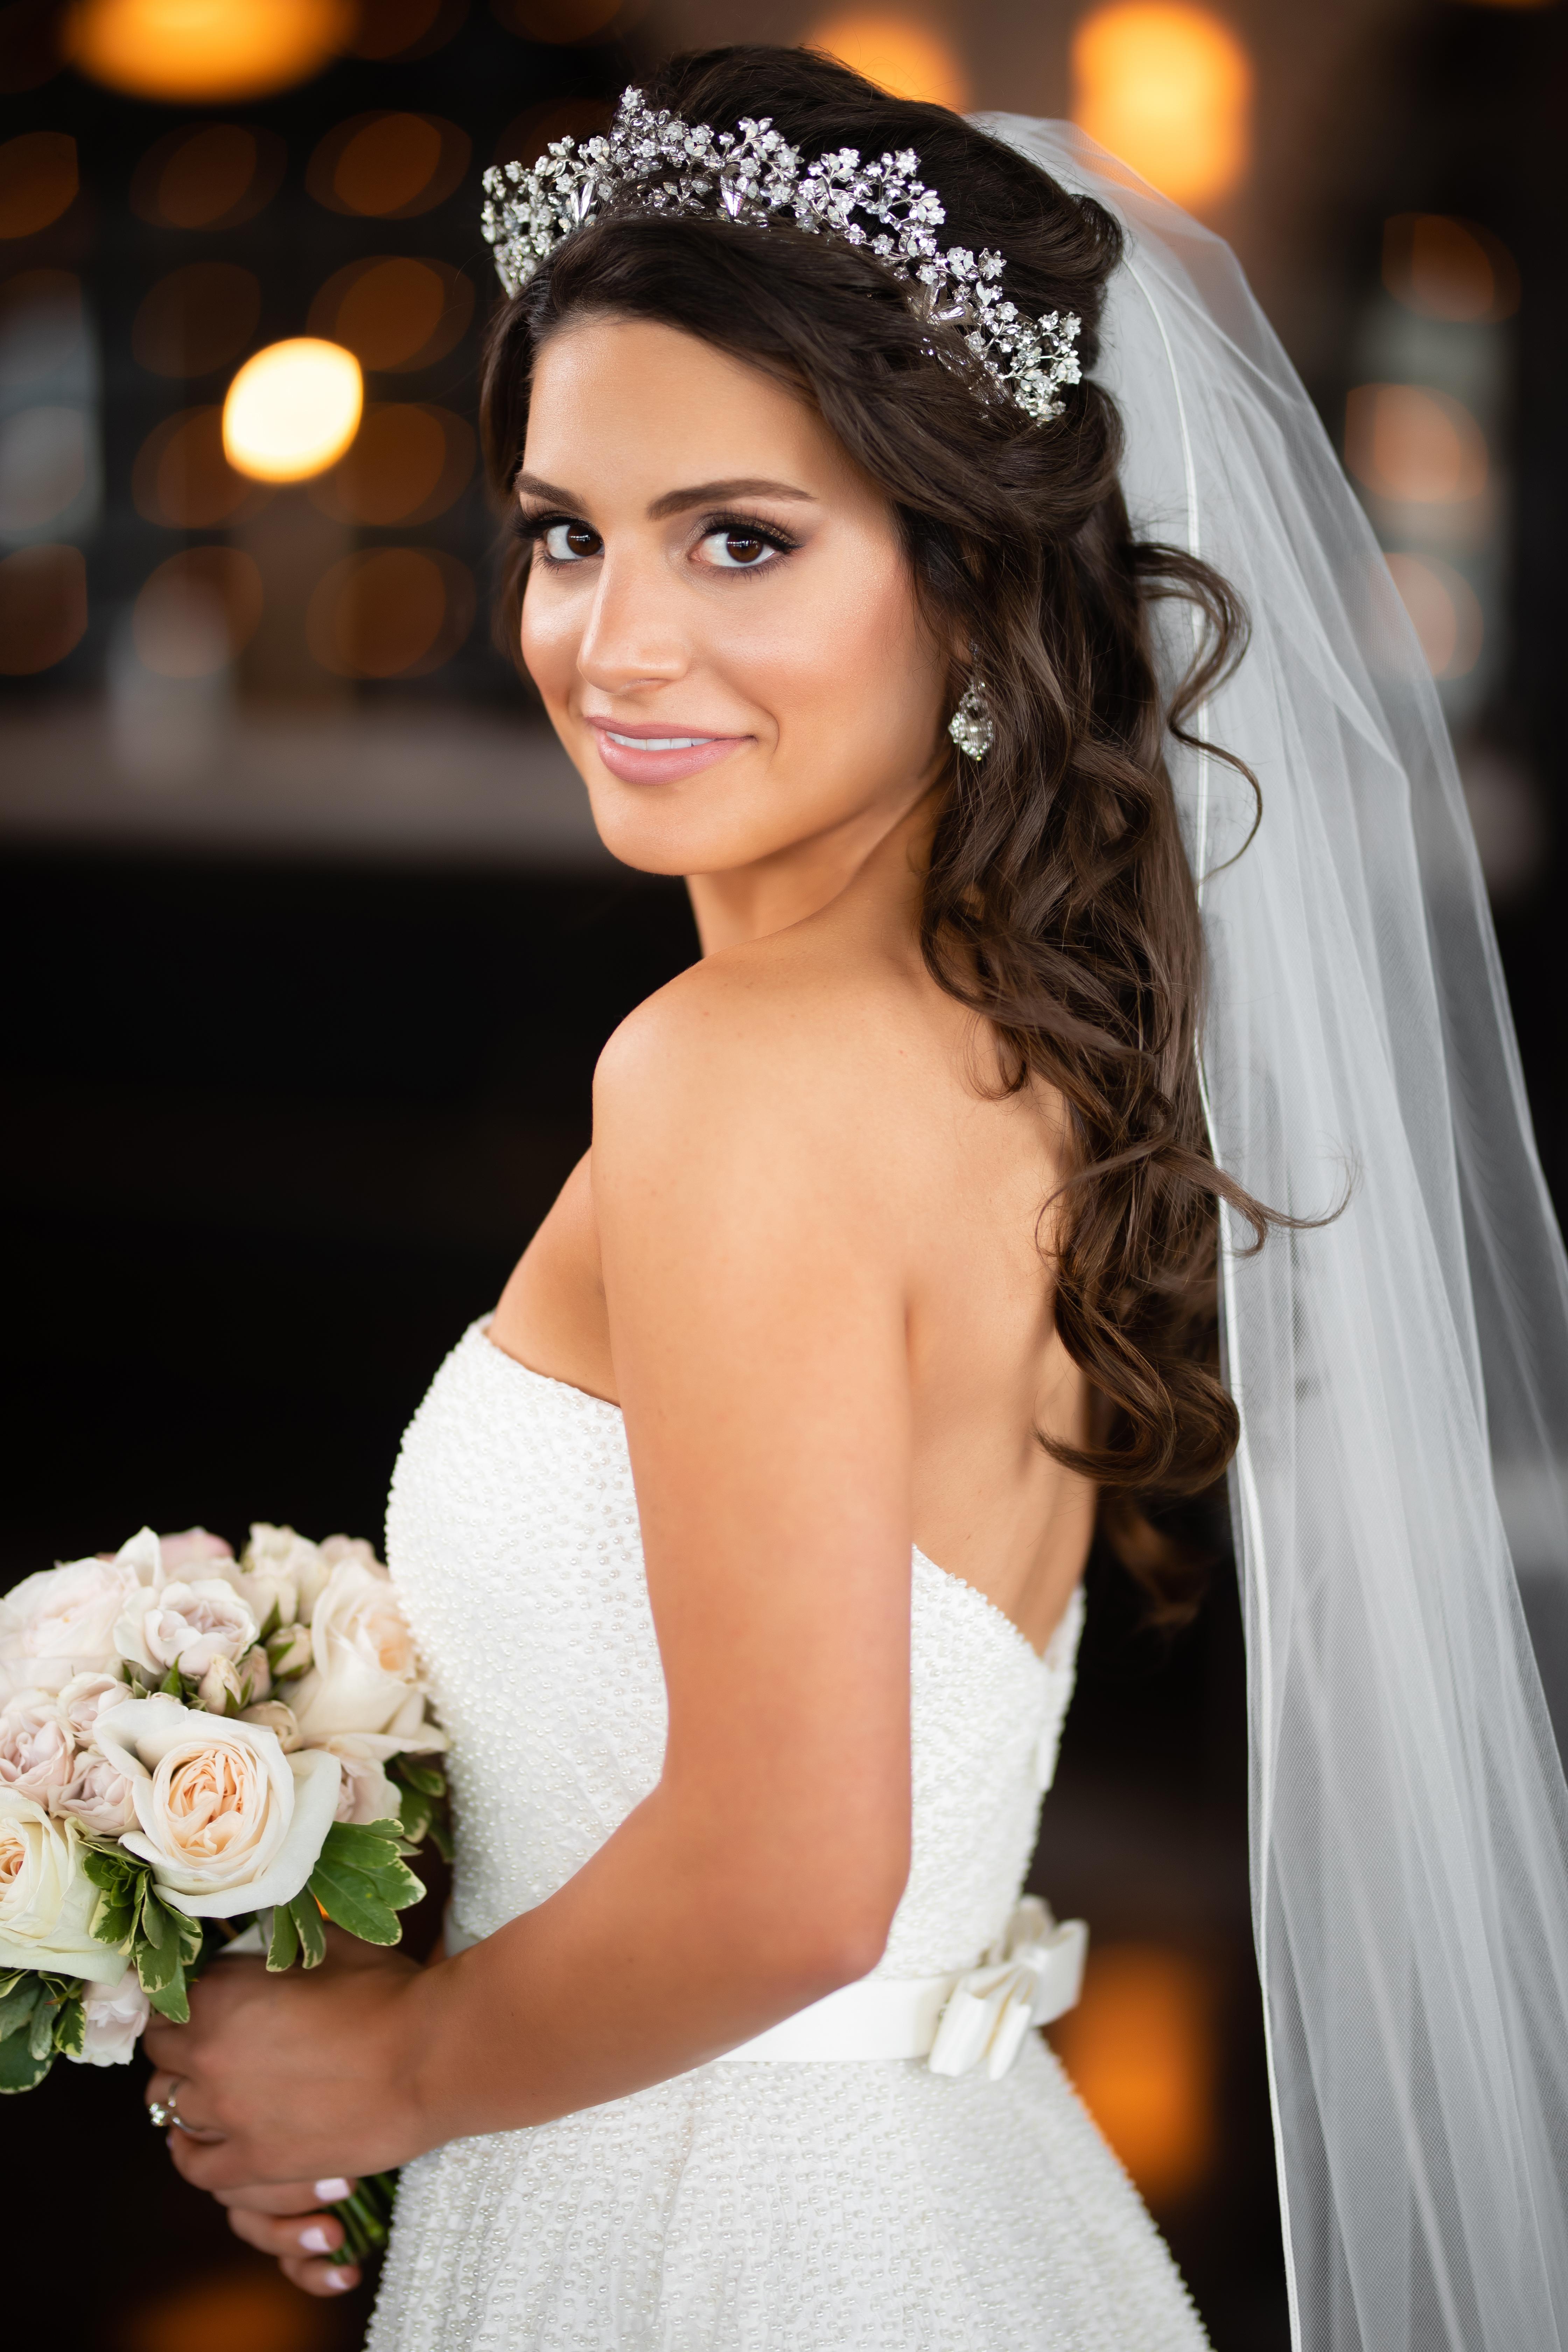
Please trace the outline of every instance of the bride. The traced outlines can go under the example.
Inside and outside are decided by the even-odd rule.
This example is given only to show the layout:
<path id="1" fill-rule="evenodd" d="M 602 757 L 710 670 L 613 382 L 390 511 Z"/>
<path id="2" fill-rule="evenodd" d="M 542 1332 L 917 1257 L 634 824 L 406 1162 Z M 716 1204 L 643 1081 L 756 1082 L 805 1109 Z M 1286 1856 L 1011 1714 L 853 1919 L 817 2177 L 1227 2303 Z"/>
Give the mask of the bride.
<path id="1" fill-rule="evenodd" d="M 1248 1619 L 1256 1901 L 1295 2342 L 1372 2351 L 1567 2342 L 1564 1803 L 1491 1463 L 1524 1464 L 1561 1569 L 1552 1419 L 1568 1397 L 1568 1290 L 1532 1157 L 1453 768 L 1412 637 L 1303 397 L 1221 248 L 1072 133 L 896 101 L 809 53 L 739 48 L 680 61 L 624 104 L 612 139 L 496 179 L 488 226 L 506 288 L 483 388 L 489 459 L 516 518 L 518 641 L 616 856 L 689 881 L 704 956 L 619 1028 L 598 1064 L 593 1142 L 505 1289 L 441 1369 L 403 1444 L 387 1547 L 450 1734 L 459 1851 L 444 1953 L 424 1969 L 354 1948 L 302 1979 L 237 1961 L 203 1980 L 188 2028 L 153 2027 L 151 2099 L 181 2096 L 175 2162 L 311 2292 L 354 2284 L 328 2204 L 357 2173 L 406 2167 L 371 2343 L 380 2352 L 466 2346 L 1176 2351 L 1205 2341 L 1169 2255 L 1033 2025 L 1075 1997 L 1082 1930 L 1018 1899 L 1069 1693 L 1095 1515 L 1158 1601 L 1169 1579 L 1145 1506 L 1232 1475 Z"/>

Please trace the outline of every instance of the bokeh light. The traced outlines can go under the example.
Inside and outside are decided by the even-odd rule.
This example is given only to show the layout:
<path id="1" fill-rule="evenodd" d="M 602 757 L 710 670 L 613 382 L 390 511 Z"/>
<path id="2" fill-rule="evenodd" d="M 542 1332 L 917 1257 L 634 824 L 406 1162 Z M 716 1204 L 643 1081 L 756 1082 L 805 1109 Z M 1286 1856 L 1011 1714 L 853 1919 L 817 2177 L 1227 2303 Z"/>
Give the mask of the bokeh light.
<path id="1" fill-rule="evenodd" d="M 585 138 L 608 131 L 615 110 L 609 102 L 587 97 L 552 100 L 529 107 L 512 120 L 496 144 L 493 160 L 498 165 L 515 161 L 529 167 L 537 163 L 550 143 L 568 134 L 580 143 Z"/>
<path id="2" fill-rule="evenodd" d="M 200 530 L 217 528 L 253 508 L 263 492 L 230 464 L 224 449 L 221 407 L 205 404 L 163 420 L 143 441 L 132 467 L 132 503 L 144 519 L 170 529 Z"/>
<path id="3" fill-rule="evenodd" d="M 1186 1954 L 1163 1947 L 1130 1944 L 1109 1947 L 1090 1958 L 1079 2004 L 1052 2028 L 1051 2039 L 1096 2121 L 1144 2197 L 1156 2208 L 1172 2204 L 1198 2187 L 1213 2164 L 1216 2142 L 1216 2063 L 1211 1985 L 1200 1965 Z"/>
<path id="4" fill-rule="evenodd" d="M 82 341 L 83 320 L 80 279 L 72 272 L 57 269 L 21 271 L 0 286 L 0 385 L 18 386 L 54 373 L 70 359 Z"/>
<path id="5" fill-rule="evenodd" d="M 202 375 L 232 362 L 252 339 L 261 310 L 261 286 L 254 273 L 235 264 L 213 261 L 190 264 L 165 276 L 149 290 L 136 311 L 132 332 L 132 353 L 141 366 L 156 374 L 182 378 Z"/>
<path id="6" fill-rule="evenodd" d="M 1198 208 L 1214 205 L 1233 192 L 1244 179 L 1250 161 L 1253 71 L 1249 57 L 1233 30 L 1208 9 L 1184 5 L 1151 5 L 1148 0 L 1098 7 L 1077 25 L 1071 40 L 1072 114 L 1081 128 L 1176 203 Z"/>
<path id="7" fill-rule="evenodd" d="M 374 0 L 374 5 L 361 7 L 357 26 L 345 46 L 348 53 L 362 59 L 379 61 L 409 61 L 433 53 L 453 37 L 468 16 L 468 0 Z"/>
<path id="8" fill-rule="evenodd" d="M 354 117 L 327 134 L 313 151 L 306 173 L 306 186 L 314 199 L 329 209 L 363 217 L 397 218 L 417 215 L 446 201 L 458 188 L 468 167 L 471 145 L 466 133 L 443 118 L 407 112 L 379 112 Z"/>
<path id="9" fill-rule="evenodd" d="M 306 634 L 310 651 L 325 669 L 361 679 L 426 675 L 450 658 L 467 636 L 477 607 L 474 583 L 465 566 L 445 554 L 427 549 L 395 547 L 355 554 L 332 566 L 319 583 L 306 611 Z"/>
<path id="10" fill-rule="evenodd" d="M 1352 473 L 1377 497 L 1423 505 L 1451 504 L 1478 497 L 1486 488 L 1489 467 L 1486 440 L 1470 411 L 1450 394 L 1416 385 L 1373 383 L 1352 388 L 1346 404 L 1345 459 Z"/>
<path id="11" fill-rule="evenodd" d="M 15 676 L 37 673 L 62 661 L 82 638 L 88 625 L 86 567 L 81 552 L 75 546 L 52 544 L 21 549 L 0 561 L 0 673 Z"/>
<path id="12" fill-rule="evenodd" d="M 143 584 L 132 607 L 132 635 L 137 655 L 146 669 L 164 677 L 183 679 L 210 675 L 236 657 L 253 635 L 262 614 L 263 593 L 260 573 L 254 561 L 241 551 L 217 544 L 186 550 L 161 563 Z"/>
<path id="13" fill-rule="evenodd" d="M 68 19 L 67 41 L 74 65 L 95 80 L 140 98 L 197 104 L 258 98 L 284 89 L 318 73 L 352 36 L 356 14 L 349 0 L 78 0 Z"/>
<path id="14" fill-rule="evenodd" d="M 0 531 L 12 538 L 27 536 L 50 527 L 70 528 L 62 520 L 86 490 L 93 469 L 89 415 L 79 407 L 47 403 L 16 411 L 0 425 Z"/>
<path id="15" fill-rule="evenodd" d="M 475 299 L 472 281 L 446 262 L 403 257 L 367 257 L 332 274 L 312 300 L 308 324 L 310 333 L 330 337 L 353 352 L 366 371 L 393 372 L 432 366 L 457 345 L 469 323 Z"/>
<path id="16" fill-rule="evenodd" d="M 1485 625 L 1479 602 L 1470 585 L 1453 566 L 1434 556 L 1394 551 L 1385 560 L 1414 626 L 1428 667 L 1434 677 L 1443 680 L 1459 678 L 1473 669 L 1482 649 Z"/>
<path id="17" fill-rule="evenodd" d="M 248 2266 L 235 2271 L 189 2277 L 129 2306 L 114 2334 L 122 2352 L 330 2352 L 342 2341 L 331 2306 L 302 2295 L 278 2271 Z"/>
<path id="18" fill-rule="evenodd" d="M 450 411 L 426 404 L 379 404 L 367 408 L 354 443 L 341 461 L 311 486 L 313 502 L 338 519 L 370 527 L 428 521 L 450 508 L 471 479 L 475 456 L 474 434 L 464 420 Z"/>
<path id="19" fill-rule="evenodd" d="M 802 37 L 801 46 L 829 54 L 892 95 L 942 105 L 962 112 L 972 101 L 968 78 L 951 44 L 933 29 L 895 13 L 849 11 L 825 16 Z"/>
<path id="20" fill-rule="evenodd" d="M 363 405 L 363 378 L 358 360 L 340 345 L 315 337 L 300 337 L 270 345 L 248 359 L 232 382 L 223 409 L 223 449 L 237 470 L 264 482 L 302 481 L 335 463 L 354 438 Z"/>
<path id="21" fill-rule="evenodd" d="M 527 39 L 559 46 L 571 45 L 600 35 L 620 17 L 622 29 L 642 12 L 640 5 L 626 5 L 626 0 L 494 0 L 495 13 L 509 28 Z"/>
<path id="22" fill-rule="evenodd" d="M 11 239 L 32 236 L 54 222 L 68 208 L 78 194 L 79 179 L 76 143 L 68 134 L 48 131 L 26 132 L 0 143 L 0 237 Z"/>
<path id="23" fill-rule="evenodd" d="M 1393 216 L 1384 226 L 1383 278 L 1388 291 L 1408 308 L 1425 316 L 1456 323 L 1501 320 L 1517 309 L 1520 290 L 1517 266 L 1500 240 L 1474 225 L 1444 215 L 1407 214 Z"/>
<path id="24" fill-rule="evenodd" d="M 276 193 L 285 169 L 287 152 L 283 141 L 269 131 L 228 123 L 215 123 L 169 133 L 144 154 L 132 180 L 132 208 L 153 225 L 190 230 L 229 228 L 245 223 L 262 210 Z"/>

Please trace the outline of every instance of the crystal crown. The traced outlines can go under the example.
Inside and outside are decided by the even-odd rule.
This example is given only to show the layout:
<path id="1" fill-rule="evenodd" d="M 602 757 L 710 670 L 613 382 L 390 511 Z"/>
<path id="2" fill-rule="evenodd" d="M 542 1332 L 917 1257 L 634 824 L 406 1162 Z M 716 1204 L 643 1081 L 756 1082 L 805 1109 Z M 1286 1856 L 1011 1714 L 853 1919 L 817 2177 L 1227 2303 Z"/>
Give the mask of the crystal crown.
<path id="1" fill-rule="evenodd" d="M 830 235 L 864 250 L 908 288 L 910 304 L 920 320 L 955 332 L 994 391 L 1042 425 L 1063 413 L 1062 389 L 1079 381 L 1078 316 L 1056 311 L 1037 320 L 1026 316 L 1001 289 L 1005 260 L 993 249 L 942 248 L 934 233 L 946 218 L 939 195 L 919 179 L 919 159 L 911 149 L 864 162 L 855 148 L 841 149 L 808 165 L 768 120 L 742 119 L 737 132 L 721 132 L 649 106 L 634 87 L 624 93 L 608 136 L 554 141 L 531 169 L 512 162 L 486 171 L 482 227 L 504 288 L 514 295 L 571 232 L 613 210 L 704 215 L 762 227 L 779 215 L 809 233 Z M 948 358 L 939 340 L 927 346 L 939 360 Z"/>

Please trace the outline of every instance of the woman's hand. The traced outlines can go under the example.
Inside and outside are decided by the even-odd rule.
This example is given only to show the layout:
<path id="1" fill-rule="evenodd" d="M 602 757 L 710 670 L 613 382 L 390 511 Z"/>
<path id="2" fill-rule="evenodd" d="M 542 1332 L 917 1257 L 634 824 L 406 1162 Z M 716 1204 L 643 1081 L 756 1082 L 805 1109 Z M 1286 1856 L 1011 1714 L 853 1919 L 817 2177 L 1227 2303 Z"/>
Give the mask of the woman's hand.
<path id="1" fill-rule="evenodd" d="M 317 1970 L 268 1974 L 260 1960 L 221 1959 L 192 1988 L 190 2023 L 176 2026 L 154 2016 L 142 2039 L 156 2071 L 148 2087 L 148 2103 L 175 2095 L 181 2128 L 170 2132 L 175 2161 L 185 2179 L 217 2194 L 258 2187 L 283 2188 L 395 2168 L 434 2142 L 422 2133 L 412 2085 L 417 2036 L 412 1995 L 426 1974 L 405 1958 L 378 1951 L 332 1930 L 328 1960 Z"/>
<path id="2" fill-rule="evenodd" d="M 327 2207 L 342 2200 L 356 2184 L 342 2177 L 317 2181 L 218 2190 L 216 2200 L 227 2210 L 230 2228 L 243 2242 L 277 2259 L 285 2275 L 306 2293 L 324 2298 L 351 2290 L 361 2282 L 361 2269 L 352 2257 L 342 2256 L 343 2225 Z M 177 2168 L 188 2178 L 184 2134 L 170 2132 L 171 2152 Z"/>

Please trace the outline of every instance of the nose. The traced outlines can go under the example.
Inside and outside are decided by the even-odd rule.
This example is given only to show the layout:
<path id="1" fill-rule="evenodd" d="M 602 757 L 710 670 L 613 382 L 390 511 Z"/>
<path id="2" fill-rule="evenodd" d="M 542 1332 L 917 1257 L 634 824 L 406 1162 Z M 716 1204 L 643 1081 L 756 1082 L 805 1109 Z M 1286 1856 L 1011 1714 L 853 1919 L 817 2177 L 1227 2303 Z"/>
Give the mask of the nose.
<path id="1" fill-rule="evenodd" d="M 577 658 L 578 671 L 589 684 L 606 692 L 625 692 L 640 685 L 668 684 L 684 676 L 690 652 L 677 619 L 669 579 L 663 564 L 646 565 L 628 551 L 605 554 Z"/>

